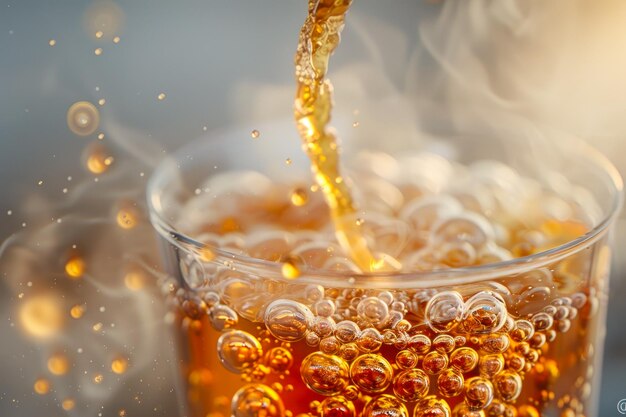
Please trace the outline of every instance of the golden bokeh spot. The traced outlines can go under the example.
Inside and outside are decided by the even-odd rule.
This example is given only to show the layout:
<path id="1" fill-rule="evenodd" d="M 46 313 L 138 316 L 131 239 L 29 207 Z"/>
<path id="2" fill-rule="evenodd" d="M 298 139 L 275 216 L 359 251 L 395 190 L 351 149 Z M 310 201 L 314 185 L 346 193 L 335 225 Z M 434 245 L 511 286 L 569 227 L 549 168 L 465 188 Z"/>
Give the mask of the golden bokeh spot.
<path id="1" fill-rule="evenodd" d="M 58 299 L 51 295 L 37 295 L 25 301 L 19 308 L 19 317 L 21 326 L 26 333 L 37 338 L 46 339 L 56 334 L 63 327 L 63 309 Z"/>
<path id="2" fill-rule="evenodd" d="M 75 402 L 73 399 L 69 398 L 68 398 L 62 401 L 62 408 L 67 411 L 72 410 L 75 406 Z"/>
<path id="3" fill-rule="evenodd" d="M 57 353 L 48 358 L 47 365 L 48 369 L 52 374 L 57 375 L 64 375 L 68 372 L 69 368 L 69 361 L 67 357 L 61 353 Z"/>
<path id="4" fill-rule="evenodd" d="M 128 362 L 125 358 L 121 357 L 118 357 L 112 361 L 111 365 L 111 369 L 114 373 L 118 374 L 122 374 L 126 371 L 128 366 Z"/>
<path id="5" fill-rule="evenodd" d="M 33 388 L 36 393 L 40 395 L 44 395 L 48 393 L 50 389 L 50 385 L 49 381 L 43 378 L 40 378 L 35 381 Z"/>
<path id="6" fill-rule="evenodd" d="M 76 304 L 78 305 L 74 305 L 70 310 L 70 316 L 75 319 L 78 319 L 82 317 L 85 311 L 85 310 L 84 306 L 80 305 Z"/>
<path id="7" fill-rule="evenodd" d="M 88 136 L 95 132 L 99 126 L 100 118 L 98 109 L 91 103 L 86 101 L 80 101 L 71 105 L 67 113 L 67 125 L 72 132 L 80 136 Z"/>
<path id="8" fill-rule="evenodd" d="M 78 255 L 72 255 L 67 261 L 65 265 L 65 271 L 68 276 L 73 279 L 78 279 L 82 277 L 85 272 L 86 265 L 84 260 Z"/>

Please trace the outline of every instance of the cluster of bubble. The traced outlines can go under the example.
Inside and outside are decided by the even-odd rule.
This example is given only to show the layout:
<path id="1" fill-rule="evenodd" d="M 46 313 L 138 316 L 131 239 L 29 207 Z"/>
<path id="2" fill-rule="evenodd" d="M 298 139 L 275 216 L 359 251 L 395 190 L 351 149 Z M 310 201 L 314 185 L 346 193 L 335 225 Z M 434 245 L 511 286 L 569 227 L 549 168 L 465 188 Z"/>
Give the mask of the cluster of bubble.
<path id="1" fill-rule="evenodd" d="M 354 177 L 360 179 L 353 187 L 360 209 L 354 220 L 373 250 L 406 271 L 446 269 L 497 262 L 531 254 L 563 243 L 563 230 L 568 240 L 581 233 L 597 219 L 597 206 L 588 191 L 570 184 L 561 177 L 542 187 L 537 181 L 521 176 L 508 166 L 495 161 L 481 161 L 465 167 L 435 154 L 423 153 L 397 159 L 385 154 L 365 152 L 356 156 Z M 177 227 L 203 243 L 235 253 L 275 261 L 282 261 L 289 258 L 310 267 L 345 271 L 360 271 L 336 241 L 333 225 L 320 192 L 308 192 L 317 188 L 301 186 L 304 181 L 289 183 L 273 181 L 257 172 L 230 172 L 212 176 L 181 209 Z"/>

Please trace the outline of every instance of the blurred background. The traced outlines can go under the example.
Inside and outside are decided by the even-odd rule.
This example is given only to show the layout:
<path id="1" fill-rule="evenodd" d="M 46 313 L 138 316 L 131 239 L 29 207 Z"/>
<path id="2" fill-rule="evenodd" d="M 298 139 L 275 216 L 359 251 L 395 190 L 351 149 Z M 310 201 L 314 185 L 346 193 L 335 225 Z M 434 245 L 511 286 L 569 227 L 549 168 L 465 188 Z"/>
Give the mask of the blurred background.
<path id="1" fill-rule="evenodd" d="M 155 165 L 171 151 L 213 130 L 238 126 L 251 129 L 264 121 L 290 118 L 293 93 L 293 54 L 307 7 L 305 0 L 189 0 L 181 3 L 161 0 L 69 0 L 62 2 L 0 1 L 0 236 L 2 256 L 0 266 L 0 416 L 97 416 L 178 415 L 174 344 L 166 324 L 169 319 L 155 283 L 159 266 L 152 233 L 142 212 L 145 184 Z M 361 108 L 360 127 L 400 132 L 455 130 L 500 124 L 514 114 L 516 126 L 531 130 L 547 126 L 580 136 L 607 154 L 622 173 L 626 172 L 626 3 L 620 0 L 531 2 L 507 0 L 496 1 L 356 0 L 330 73 L 335 85 L 338 120 Z M 617 226 L 602 387 L 600 416 L 616 415 L 616 403 L 626 396 L 626 334 L 623 323 L 626 291 L 625 222 L 621 219 Z M 68 125 L 68 108 L 78 101 L 83 112 Z M 376 114 L 374 121 L 363 114 Z"/>

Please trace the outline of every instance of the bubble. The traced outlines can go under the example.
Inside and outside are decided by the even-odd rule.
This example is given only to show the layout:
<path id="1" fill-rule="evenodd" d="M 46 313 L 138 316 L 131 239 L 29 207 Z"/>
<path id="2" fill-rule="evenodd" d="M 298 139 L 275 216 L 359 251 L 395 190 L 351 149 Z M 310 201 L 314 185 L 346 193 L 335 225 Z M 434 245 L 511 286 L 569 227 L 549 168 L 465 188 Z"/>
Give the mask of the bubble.
<path id="1" fill-rule="evenodd" d="M 313 311 L 314 311 L 316 316 L 329 317 L 333 315 L 336 311 L 336 307 L 335 303 L 331 300 L 324 299 L 319 301 L 315 303 L 313 307 Z"/>
<path id="2" fill-rule="evenodd" d="M 541 312 L 536 314 L 532 317 L 530 321 L 536 331 L 540 331 L 549 329 L 553 324 L 553 317 L 548 314 L 544 312 Z"/>
<path id="3" fill-rule="evenodd" d="M 305 335 L 305 341 L 308 346 L 314 347 L 318 346 L 320 342 L 320 338 L 316 333 L 312 332 L 307 332 Z"/>
<path id="4" fill-rule="evenodd" d="M 40 395 L 44 395 L 48 393 L 50 389 L 50 385 L 49 381 L 43 378 L 40 378 L 35 381 L 33 388 L 36 393 Z"/>
<path id="5" fill-rule="evenodd" d="M 231 407 L 231 413 L 232 417 L 285 417 L 285 411 L 283 403 L 279 395 L 271 388 L 263 384 L 250 384 L 239 389 L 232 398 Z"/>
<path id="6" fill-rule="evenodd" d="M 254 139 L 256 139 L 260 137 L 260 131 L 256 129 L 253 129 L 251 132 L 251 137 Z"/>
<path id="7" fill-rule="evenodd" d="M 518 417 L 541 417 L 541 414 L 534 406 L 525 404 L 518 408 Z"/>
<path id="8" fill-rule="evenodd" d="M 335 336 L 340 342 L 344 343 L 348 343 L 352 342 L 356 339 L 360 332 L 359 326 L 355 323 L 348 320 L 337 323 L 335 330 Z"/>
<path id="9" fill-rule="evenodd" d="M 246 332 L 238 330 L 233 330 L 221 335 L 217 343 L 217 353 L 222 365 L 230 371 L 236 373 L 240 373 L 247 369 L 252 368 L 260 358 L 262 354 L 262 347 L 258 340 L 253 336 Z"/>
<path id="10" fill-rule="evenodd" d="M 450 408 L 447 402 L 443 399 L 438 399 L 434 396 L 429 396 L 417 402 L 414 410 L 413 417 L 451 417 L 452 413 Z"/>
<path id="11" fill-rule="evenodd" d="M 307 387 L 319 394 L 329 396 L 339 394 L 347 387 L 348 383 L 349 370 L 348 365 L 342 358 L 333 355 L 329 355 L 319 352 L 315 352 L 308 355 L 302 362 L 300 369 L 301 378 Z"/>
<path id="12" fill-rule="evenodd" d="M 435 246 L 439 246 L 445 243 L 456 242 L 468 242 L 475 248 L 481 248 L 489 242 L 494 240 L 495 234 L 491 225 L 487 219 L 477 213 L 465 212 L 438 221 L 432 226 L 431 239 L 431 243 Z"/>
<path id="13" fill-rule="evenodd" d="M 408 341 L 407 348 L 410 350 L 419 354 L 426 354 L 430 350 L 432 341 L 425 335 L 421 334 L 416 334 L 418 335 L 411 336 Z"/>
<path id="14" fill-rule="evenodd" d="M 448 291 L 435 294 L 430 300 L 426 306 L 425 311 L 425 317 L 430 328 L 437 332 L 446 332 L 456 327 L 462 318 L 464 310 L 464 303 L 461 296 L 458 292 Z"/>
<path id="15" fill-rule="evenodd" d="M 293 357 L 290 351 L 283 347 L 275 347 L 270 349 L 267 353 L 265 357 L 265 362 L 273 372 L 279 373 L 283 373 L 291 368 L 293 364 Z"/>
<path id="16" fill-rule="evenodd" d="M 375 354 L 365 354 L 357 358 L 350 366 L 350 376 L 354 384 L 367 393 L 376 393 L 384 391 L 388 387 L 392 381 L 393 375 L 393 369 L 391 365 L 383 356 Z"/>
<path id="17" fill-rule="evenodd" d="M 357 358 L 360 353 L 359 349 L 355 343 L 346 343 L 348 344 L 341 345 L 339 349 L 339 354 L 342 358 L 348 362 L 352 362 L 353 360 Z"/>
<path id="18" fill-rule="evenodd" d="M 436 350 L 440 352 L 446 353 L 450 353 L 454 348 L 456 344 L 454 338 L 449 335 L 445 334 L 443 335 L 439 335 L 434 338 L 432 342 L 432 347 Z"/>
<path id="19" fill-rule="evenodd" d="M 363 409 L 362 413 L 363 417 L 409 417 L 408 411 L 405 405 L 398 399 L 391 395 L 383 394 L 374 398 L 367 402 Z"/>
<path id="20" fill-rule="evenodd" d="M 519 375 L 512 371 L 503 371 L 495 376 L 493 382 L 497 392 L 502 400 L 508 402 L 515 401 L 521 392 L 522 386 L 522 381 Z"/>
<path id="21" fill-rule="evenodd" d="M 49 295 L 41 294 L 29 298 L 20 305 L 19 310 L 19 317 L 22 328 L 26 333 L 37 338 L 44 339 L 48 339 L 54 336 L 63 327 L 64 319 L 64 313 L 60 302 L 56 297 Z"/>
<path id="22" fill-rule="evenodd" d="M 300 207 L 305 205 L 308 201 L 308 195 L 306 189 L 301 187 L 299 187 L 292 190 L 290 196 L 291 203 L 295 206 Z"/>
<path id="23" fill-rule="evenodd" d="M 320 406 L 320 413 L 321 417 L 354 417 L 356 413 L 355 408 L 352 402 L 347 399 L 343 396 L 335 396 L 333 397 L 329 397 L 323 400 Z"/>
<path id="24" fill-rule="evenodd" d="M 313 315 L 307 306 L 297 302 L 288 300 L 276 300 L 267 307 L 264 317 L 264 321 L 268 329 L 274 337 L 282 341 L 293 342 L 300 340 L 305 337 L 307 329 L 313 320 Z"/>
<path id="25" fill-rule="evenodd" d="M 472 333 L 490 333 L 495 332 L 502 328 L 506 322 L 507 314 L 506 306 L 501 296 L 497 293 L 489 291 L 482 291 L 469 298 L 465 304 L 465 311 L 463 324 L 466 330 Z"/>
<path id="26" fill-rule="evenodd" d="M 380 349 L 383 343 L 383 339 L 380 333 L 377 329 L 373 328 L 367 328 L 360 333 L 357 340 L 356 339 L 356 344 L 361 351 L 366 352 L 374 352 Z"/>
<path id="27" fill-rule="evenodd" d="M 458 403 L 453 410 L 453 417 L 485 417 L 485 414 L 483 410 L 474 411 L 468 406 L 464 403 Z"/>
<path id="28" fill-rule="evenodd" d="M 522 342 L 526 341 L 530 339 L 534 333 L 534 326 L 529 321 L 525 320 L 516 320 L 514 328 L 510 332 L 511 337 L 514 341 L 518 342 Z"/>
<path id="29" fill-rule="evenodd" d="M 492 383 L 487 379 L 480 377 L 473 377 L 465 381 L 465 401 L 471 410 L 481 410 L 490 405 L 494 395 Z"/>
<path id="30" fill-rule="evenodd" d="M 333 319 L 328 317 L 315 317 L 311 325 L 311 330 L 315 332 L 319 336 L 322 338 L 331 335 L 335 329 L 336 325 Z"/>
<path id="31" fill-rule="evenodd" d="M 410 222 L 416 230 L 427 230 L 431 228 L 431 225 L 441 218 L 450 217 L 463 211 L 461 204 L 455 199 L 447 195 L 437 195 L 435 196 L 421 197 L 414 200 L 407 204 L 401 211 L 400 216 L 403 220 Z"/>
<path id="32" fill-rule="evenodd" d="M 473 265 L 476 261 L 477 255 L 474 246 L 467 242 L 451 242 L 445 243 L 435 249 L 440 262 L 444 263 L 444 264 L 454 268 L 469 266 Z"/>
<path id="33" fill-rule="evenodd" d="M 74 133 L 80 136 L 86 136 L 90 135 L 96 131 L 98 127 L 100 119 L 98 110 L 92 103 L 85 101 L 80 101 L 71 105 L 67 112 L 67 123 L 70 130 Z"/>
<path id="34" fill-rule="evenodd" d="M 215 330 L 220 331 L 233 328 L 238 322 L 238 316 L 236 312 L 231 308 L 223 304 L 219 304 L 211 308 L 209 312 L 209 316 L 211 324 Z"/>
<path id="35" fill-rule="evenodd" d="M 396 356 L 395 361 L 398 367 L 402 369 L 414 368 L 418 362 L 418 356 L 410 350 L 403 350 L 398 352 Z"/>
<path id="36" fill-rule="evenodd" d="M 448 397 L 453 397 L 459 395 L 463 391 L 464 383 L 464 379 L 461 373 L 454 369 L 450 368 L 445 370 L 438 375 L 437 382 L 439 391 L 443 396 Z"/>
<path id="37" fill-rule="evenodd" d="M 326 337 L 320 341 L 319 347 L 321 351 L 327 354 L 336 354 L 339 350 L 341 346 L 340 342 L 333 336 L 329 336 L 331 337 Z"/>
<path id="38" fill-rule="evenodd" d="M 526 363 L 525 358 L 520 355 L 516 354 L 513 354 L 507 358 L 507 367 L 511 370 L 515 372 L 520 372 L 524 370 Z"/>
<path id="39" fill-rule="evenodd" d="M 479 362 L 479 368 L 480 374 L 486 377 L 491 378 L 501 371 L 504 367 L 504 357 L 500 354 L 482 355 Z"/>
<path id="40" fill-rule="evenodd" d="M 111 365 L 111 369 L 114 373 L 118 374 L 122 374 L 125 373 L 128 367 L 128 362 L 126 358 L 122 357 L 117 357 L 112 361 Z"/>
<path id="41" fill-rule="evenodd" d="M 471 371 L 477 366 L 479 357 L 476 351 L 468 347 L 463 347 L 455 350 L 450 356 L 450 362 L 451 366 L 458 370 L 462 373 L 466 373 Z"/>
<path id="42" fill-rule="evenodd" d="M 484 351 L 491 353 L 502 353 L 506 351 L 509 347 L 510 341 L 509 337 L 505 334 L 496 334 L 498 333 L 485 336 L 482 340 L 481 347 Z"/>
<path id="43" fill-rule="evenodd" d="M 397 397 L 406 402 L 413 402 L 424 397 L 428 393 L 430 382 L 428 375 L 419 369 L 406 369 L 398 374 L 395 378 L 393 384 L 393 390 Z"/>
<path id="44" fill-rule="evenodd" d="M 69 361 L 66 356 L 60 353 L 58 353 L 53 355 L 48 359 L 47 363 L 48 369 L 52 374 L 57 375 L 65 375 L 68 371 L 70 366 Z"/>
<path id="45" fill-rule="evenodd" d="M 384 301 L 376 297 L 369 297 L 362 299 L 357 306 L 357 313 L 361 319 L 365 320 L 375 325 L 379 324 L 386 319 L 389 313 L 388 306 Z"/>
<path id="46" fill-rule="evenodd" d="M 432 351 L 426 355 L 423 359 L 422 363 L 422 367 L 427 374 L 435 375 L 443 371 L 447 367 L 448 363 L 448 359 L 446 355 L 435 351 Z"/>

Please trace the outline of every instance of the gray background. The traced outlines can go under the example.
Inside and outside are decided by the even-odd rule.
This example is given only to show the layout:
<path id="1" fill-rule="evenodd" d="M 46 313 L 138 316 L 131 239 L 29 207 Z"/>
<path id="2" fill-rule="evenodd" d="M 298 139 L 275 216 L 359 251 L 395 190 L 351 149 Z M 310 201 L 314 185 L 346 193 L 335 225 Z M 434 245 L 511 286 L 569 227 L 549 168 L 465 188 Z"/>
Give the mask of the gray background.
<path id="1" fill-rule="evenodd" d="M 84 25 L 86 9 L 104 1 L 19 1 L 0 3 L 0 239 L 20 231 L 39 200 L 58 201 L 68 175 L 76 182 L 91 180 L 81 165 L 81 152 L 91 138 L 79 138 L 69 132 L 65 122 L 66 109 L 75 101 L 107 99 L 101 110 L 103 130 L 131 154 L 135 144 L 150 157 L 145 166 L 146 175 L 163 154 L 202 135 L 204 126 L 209 130 L 236 125 L 253 127 L 256 121 L 291 115 L 292 59 L 299 28 L 306 10 L 305 1 L 285 0 L 196 0 L 180 1 L 146 0 L 118 1 L 124 17 L 121 27 L 98 41 Z M 626 106 L 622 77 L 625 64 L 615 52 L 625 41 L 623 5 L 606 0 L 582 7 L 576 2 L 554 2 L 545 12 L 517 2 L 503 1 L 500 11 L 480 0 L 443 14 L 442 3 L 410 0 L 358 0 L 332 68 L 344 74 L 370 67 L 377 69 L 377 85 L 359 95 L 337 83 L 337 100 L 348 109 L 366 105 L 368 95 L 375 100 L 405 91 L 415 97 L 420 116 L 451 112 L 461 126 L 468 121 L 458 116 L 460 111 L 499 106 L 566 129 L 588 139 L 611 156 L 620 169 L 626 167 L 622 144 L 626 129 L 622 116 Z M 15 289 L 0 282 L 0 416 L 64 415 L 54 393 L 44 397 L 32 393 L 32 383 L 43 367 L 42 348 L 17 332 L 13 324 Z M 79 415 L 115 415 L 123 406 L 130 415 L 176 415 L 170 336 L 164 332 L 147 363 L 122 382 L 122 388 L 95 401 Z M 622 256 L 626 226 L 620 221 L 615 254 L 601 402 L 601 416 L 616 415 L 615 403 L 626 395 L 626 338 L 623 326 L 626 264 Z M 455 65 L 470 83 L 460 82 L 455 70 L 440 76 L 443 64 Z M 563 94 L 561 100 L 546 97 L 548 92 Z M 109 41 L 114 34 L 122 37 L 118 46 Z M 96 47 L 103 47 L 102 57 L 92 53 Z M 161 91 L 168 96 L 162 102 L 155 99 Z M 142 404 L 132 400 L 140 391 Z M 57 45 L 50 48 L 48 39 L 56 39 Z M 559 15 L 553 23 L 544 18 Z M 410 81 L 422 73 L 417 83 Z M 43 178 L 45 186 L 36 185 Z"/>

